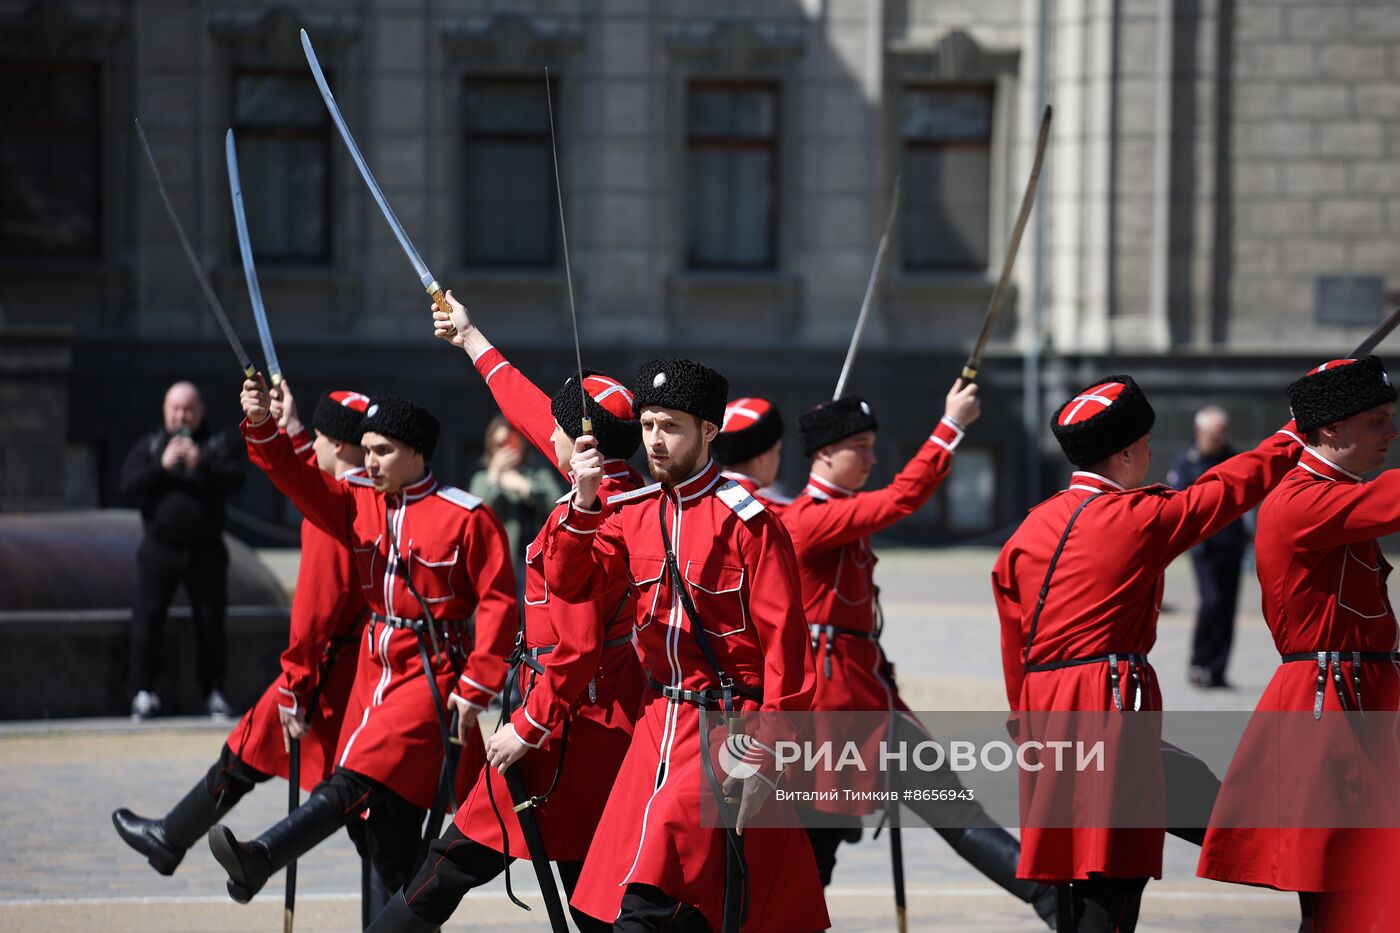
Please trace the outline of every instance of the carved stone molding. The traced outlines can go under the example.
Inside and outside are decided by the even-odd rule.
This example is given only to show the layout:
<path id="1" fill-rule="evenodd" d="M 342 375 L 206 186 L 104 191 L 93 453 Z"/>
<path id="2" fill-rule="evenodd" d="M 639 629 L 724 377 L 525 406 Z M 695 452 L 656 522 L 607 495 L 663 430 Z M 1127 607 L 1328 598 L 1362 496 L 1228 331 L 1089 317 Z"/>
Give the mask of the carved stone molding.
<path id="1" fill-rule="evenodd" d="M 102 7 L 101 13 L 77 13 L 66 0 L 36 0 L 20 12 L 0 16 L 0 48 L 30 57 L 67 58 L 93 45 L 107 41 L 125 31 L 127 21 L 121 10 Z"/>
<path id="2" fill-rule="evenodd" d="M 933 43 L 902 40 L 891 42 L 888 49 L 892 77 L 898 81 L 989 82 L 1017 71 L 1020 53 L 1017 49 L 997 49 L 983 46 L 964 30 L 952 29 L 944 33 Z"/>
<path id="3" fill-rule="evenodd" d="M 760 71 L 787 64 L 801 57 L 805 52 L 805 31 L 802 25 L 730 20 L 716 22 L 681 23 L 671 27 L 666 38 L 668 48 L 675 57 L 712 70 L 742 73 Z"/>
<path id="4" fill-rule="evenodd" d="M 299 33 L 301 28 L 306 28 L 317 49 L 337 53 L 356 40 L 359 30 L 357 18 L 336 16 L 306 16 L 287 6 L 279 6 L 265 11 L 243 10 L 216 14 L 210 17 L 210 33 L 228 46 L 240 63 L 246 66 L 300 64 L 304 59 Z"/>
<path id="5" fill-rule="evenodd" d="M 557 63 L 578 52 L 584 45 L 584 33 L 577 24 L 556 18 L 530 17 L 520 14 L 499 14 L 493 16 L 473 17 L 445 27 L 442 31 L 442 42 L 449 52 L 470 61 L 472 70 L 501 71 L 519 71 L 532 70 Z"/>

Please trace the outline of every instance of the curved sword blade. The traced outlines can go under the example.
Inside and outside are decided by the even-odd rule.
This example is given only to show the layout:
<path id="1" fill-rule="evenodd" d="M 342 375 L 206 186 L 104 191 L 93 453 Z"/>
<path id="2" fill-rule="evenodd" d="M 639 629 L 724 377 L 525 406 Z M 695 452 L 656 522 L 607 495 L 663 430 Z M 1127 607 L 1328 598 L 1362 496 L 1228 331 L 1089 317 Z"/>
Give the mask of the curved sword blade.
<path id="1" fill-rule="evenodd" d="M 1351 358 L 1360 358 L 1371 354 L 1374 349 L 1400 324 L 1400 306 L 1392 312 L 1390 316 L 1377 327 L 1368 338 L 1351 353 Z"/>
<path id="2" fill-rule="evenodd" d="M 164 186 L 162 177 L 143 128 L 138 118 L 135 123 L 138 138 L 147 161 L 154 175 L 158 192 L 177 235 L 178 239 L 207 302 L 226 339 L 232 348 L 246 376 L 251 378 L 256 371 L 242 343 L 236 334 L 199 261 L 185 233 Z"/>
<path id="3" fill-rule="evenodd" d="M 240 254 L 258 334 L 266 360 L 268 375 L 273 387 L 280 385 L 283 376 L 270 331 L 256 273 L 245 211 L 233 130 L 229 129 L 226 134 L 226 160 L 233 211 Z"/>
<path id="4" fill-rule="evenodd" d="M 358 170 L 404 252 L 413 266 L 423 286 L 430 294 L 437 290 L 434 278 L 401 225 L 358 148 L 329 87 L 306 30 L 302 28 L 300 36 L 305 56 L 326 107 Z"/>
<path id="5" fill-rule="evenodd" d="M 983 353 L 1005 299 L 1022 236 L 1034 204 L 1047 147 L 1053 110 L 1048 104 L 1044 109 L 1038 133 L 1031 170 L 1003 262 L 1002 269 L 985 313 L 983 325 L 976 344 L 963 367 L 961 376 L 968 381 L 974 381 L 980 368 Z"/>
<path id="6" fill-rule="evenodd" d="M 883 259 L 898 209 L 902 184 L 902 176 L 897 176 L 885 227 L 879 243 L 851 341 L 833 396 L 833 400 L 839 400 L 842 395 L 865 327 L 872 298 L 882 269 Z"/>

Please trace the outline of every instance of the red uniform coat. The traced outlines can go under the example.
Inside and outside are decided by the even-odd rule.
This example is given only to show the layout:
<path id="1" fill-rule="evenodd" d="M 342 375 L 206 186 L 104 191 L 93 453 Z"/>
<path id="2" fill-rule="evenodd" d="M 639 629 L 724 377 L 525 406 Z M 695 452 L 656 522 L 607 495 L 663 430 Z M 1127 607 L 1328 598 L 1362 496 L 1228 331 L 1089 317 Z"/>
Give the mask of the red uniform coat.
<path id="1" fill-rule="evenodd" d="M 631 737 L 645 682 L 630 640 L 605 648 L 605 642 L 628 638 L 632 618 L 618 608 L 629 592 L 625 575 L 599 590 L 600 599 L 570 604 L 549 591 L 544 576 L 544 551 L 568 507 L 562 499 L 526 551 L 525 590 L 525 645 L 530 648 L 556 646 L 538 659 L 543 675 L 522 664 L 518 669 L 526 702 L 512 714 L 511 723 L 520 739 L 534 748 L 517 763 L 527 792 L 541 796 L 551 787 L 562 753 L 565 761 L 554 793 L 535 812 L 546 852 L 555 861 L 583 861 Z M 555 455 L 550 437 L 555 423 L 548 397 L 492 348 L 475 361 L 506 418 L 552 462 Z M 530 858 L 503 777 L 486 767 L 454 818 L 455 825 L 472 840 L 501 851 L 501 824 L 505 824 L 511 856 Z M 623 461 L 610 460 L 601 493 L 607 496 L 639 487 L 641 477 Z"/>
<path id="2" fill-rule="evenodd" d="M 558 596 L 581 600 L 592 598 L 606 581 L 628 577 L 637 591 L 634 636 L 644 669 L 658 683 L 697 691 L 717 686 L 717 677 L 698 645 L 680 601 L 673 601 L 659 522 L 663 495 L 675 555 L 715 653 L 729 675 L 762 695 L 761 703 L 744 701 L 741 708 L 769 713 L 754 734 L 753 761 L 765 779 L 773 780 L 774 766 L 767 752 L 786 714 L 809 710 L 815 677 L 800 607 L 795 558 L 786 530 L 762 505 L 737 484 L 722 480 L 713 462 L 671 491 L 654 485 L 610 500 L 623 507 L 608 516 L 571 507 L 545 558 L 548 584 Z M 702 809 L 712 792 L 702 772 L 698 710 L 687 702 L 671 701 L 653 690 L 643 710 L 571 903 L 582 911 L 605 920 L 615 919 L 626 884 L 647 884 L 699 909 L 713 928 L 721 925 L 724 881 L 724 830 L 702 825 Z M 747 828 L 743 837 L 748 866 L 750 900 L 746 931 L 821 930 L 830 925 L 809 841 L 793 820 L 786 828 Z M 772 799 L 766 807 L 786 807 Z"/>
<path id="3" fill-rule="evenodd" d="M 965 433 L 950 419 L 942 418 L 925 443 L 888 486 L 869 492 L 853 492 L 812 474 L 805 489 L 782 514 L 798 557 L 804 609 L 816 655 L 817 685 L 813 711 L 909 711 L 887 671 L 885 657 L 877 640 L 877 588 L 874 582 L 875 556 L 868 538 L 923 507 L 949 470 L 953 453 Z M 881 808 L 876 801 L 819 799 L 810 806 L 829 812 L 868 813 Z M 819 773 L 819 791 L 853 785 L 850 773 Z M 878 743 L 887 737 L 883 729 L 862 738 L 862 758 L 871 762 L 879 757 Z M 822 733 L 829 720 L 818 717 L 816 742 L 838 741 L 837 747 L 857 737 Z M 876 771 L 863 774 L 871 781 L 883 780 Z"/>
<path id="4" fill-rule="evenodd" d="M 326 778 L 334 767 L 337 744 L 357 665 L 360 635 L 367 618 L 367 609 L 354 573 L 349 549 L 304 519 L 301 526 L 301 557 L 291 612 L 288 644 L 281 656 L 281 673 L 229 734 L 227 745 L 243 761 L 263 773 L 288 778 L 289 768 L 278 709 L 306 710 L 311 730 L 300 739 L 300 785 L 307 791 Z M 298 454 L 315 463 L 311 438 L 303 431 L 291 438 Z M 315 709 L 306 709 L 315 694 Z M 363 475 L 363 469 L 348 472 Z"/>
<path id="5" fill-rule="evenodd" d="M 1397 647 L 1396 617 L 1387 595 L 1386 580 L 1391 570 L 1374 539 L 1400 531 L 1400 470 L 1391 470 L 1368 483 L 1308 450 L 1304 452 L 1297 466 L 1260 507 L 1255 549 L 1265 617 L 1280 655 L 1339 651 L 1341 685 L 1328 674 L 1322 708 L 1327 711 L 1358 708 L 1350 652 L 1391 652 Z M 1312 761 L 1333 756 L 1380 757 L 1378 749 L 1322 745 L 1324 735 L 1335 740 L 1348 730 L 1318 726 L 1318 746 L 1279 748 L 1276 727 L 1261 727 L 1246 732 L 1223 783 L 1211 822 L 1230 823 L 1208 829 L 1197 872 L 1204 877 L 1295 891 L 1344 890 L 1359 887 L 1369 848 L 1379 841 L 1376 831 L 1295 827 L 1243 828 L 1229 813 L 1250 813 L 1251 800 L 1285 773 L 1296 783 L 1309 782 Z M 1257 704 L 1256 711 L 1313 711 L 1317 695 L 1317 663 L 1281 663 Z M 1362 708 L 1389 711 L 1400 709 L 1400 677 L 1394 664 L 1364 660 L 1359 668 Z M 1347 789 L 1320 782 L 1308 791 L 1320 814 L 1329 811 L 1317 792 L 1336 800 L 1334 813 L 1347 806 Z M 1319 777 L 1330 783 L 1335 771 Z"/>
<path id="6" fill-rule="evenodd" d="M 516 604 L 514 574 L 504 531 L 493 513 L 465 490 L 439 485 L 432 474 L 394 494 L 379 494 L 367 478 L 349 477 L 341 484 L 298 458 L 286 436 L 278 434 L 272 418 L 258 424 L 242 423 L 250 457 L 313 524 L 352 548 L 361 590 L 372 612 L 391 619 L 418 620 L 424 612 L 404 582 L 402 557 L 415 587 L 432 608 L 444 649 L 432 663 L 442 698 L 454 691 L 468 702 L 484 709 L 501 690 L 514 637 Z M 437 709 L 433 706 L 414 631 L 372 620 L 368 627 L 336 764 L 378 781 L 417 806 L 429 808 L 435 794 L 443 751 Z M 480 742 L 469 740 L 463 747 L 462 768 L 474 777 L 485 758 Z M 475 614 L 474 635 L 469 639 L 466 623 Z M 400 554 L 391 546 L 391 536 L 398 540 Z"/>
<path id="7" fill-rule="evenodd" d="M 1002 549 L 991 578 L 1001 624 L 1003 664 L 1009 704 L 1012 711 L 1111 711 L 1116 707 L 1107 661 L 1027 673 L 1025 665 L 1117 654 L 1123 708 L 1161 710 L 1161 694 L 1150 664 L 1132 672 L 1126 655 L 1144 656 L 1154 644 L 1165 569 L 1174 558 L 1249 511 L 1294 465 L 1301 445 L 1289 426 L 1252 450 L 1227 460 L 1181 492 L 1158 486 L 1125 490 L 1101 476 L 1079 470 L 1072 475 L 1070 487 L 1035 507 Z M 1160 877 L 1164 830 L 1152 828 L 1040 827 L 1025 824 L 1055 790 L 1055 783 L 1042 777 L 1028 801 L 1023 779 L 1021 877 L 1049 881 L 1084 879 L 1092 872 L 1118 877 Z M 1073 511 L 1088 495 L 1106 492 L 1080 513 L 1061 555 L 1028 659 L 1023 654 L 1045 571 Z M 1156 787 L 1117 788 L 1118 793 L 1163 800 L 1159 772 Z"/>

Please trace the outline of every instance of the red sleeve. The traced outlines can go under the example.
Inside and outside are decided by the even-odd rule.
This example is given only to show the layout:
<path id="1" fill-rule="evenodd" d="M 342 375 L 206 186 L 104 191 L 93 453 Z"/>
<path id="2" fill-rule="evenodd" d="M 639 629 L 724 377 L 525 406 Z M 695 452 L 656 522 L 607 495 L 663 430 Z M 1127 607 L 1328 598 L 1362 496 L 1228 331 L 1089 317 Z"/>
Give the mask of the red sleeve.
<path id="1" fill-rule="evenodd" d="M 787 531 L 775 516 L 764 513 L 747 523 L 751 532 L 741 547 L 747 578 L 754 581 L 749 591 L 748 611 L 764 657 L 763 695 L 758 726 L 753 735 L 755 741 L 744 761 L 760 767 L 760 774 L 770 783 L 774 783 L 776 742 L 793 740 L 797 731 L 789 714 L 809 713 L 816 688 L 816 674 L 801 596 L 796 555 Z"/>
<path id="2" fill-rule="evenodd" d="M 801 510 L 800 516 L 789 523 L 794 545 L 805 553 L 829 550 L 869 536 L 908 516 L 926 503 L 950 468 L 953 453 L 965 433 L 948 419 L 944 418 L 914 456 L 887 487 L 844 499 L 831 499 L 818 508 Z"/>
<path id="3" fill-rule="evenodd" d="M 1340 546 L 1369 540 L 1400 532 L 1400 470 L 1394 469 L 1380 474 L 1375 480 L 1363 483 L 1328 482 L 1307 484 L 1304 490 L 1295 494 L 1294 502 L 1306 496 L 1306 505 L 1288 510 L 1290 523 L 1287 529 L 1297 547 L 1308 549 Z"/>
<path id="4" fill-rule="evenodd" d="M 1002 662 L 1009 710 L 1019 709 L 1022 685 L 1025 673 L 1022 653 L 1024 648 L 1025 638 L 1023 627 L 1024 611 L 1020 603 L 1020 594 L 1014 579 L 1009 555 L 1013 549 L 1009 543 L 999 556 L 991 576 L 994 599 L 1000 623 Z"/>
<path id="5" fill-rule="evenodd" d="M 543 675 L 537 677 L 525 702 L 511 717 L 518 736 L 525 744 L 538 748 L 548 736 L 560 729 L 573 710 L 576 700 L 596 675 L 603 650 L 605 627 L 623 599 L 630 595 L 626 577 L 620 577 L 599 598 L 586 603 L 568 603 L 551 593 L 549 609 L 558 640 L 554 650 L 542 658 Z"/>
<path id="6" fill-rule="evenodd" d="M 318 680 L 325 648 L 350 618 L 354 619 L 363 611 L 364 602 L 349 549 L 304 520 L 301 531 L 302 551 L 293 601 L 288 645 L 281 655 L 283 705 L 299 710 L 305 708 Z"/>
<path id="7" fill-rule="evenodd" d="M 507 674 L 507 658 L 511 654 L 518 629 L 516 586 L 508 541 L 500 521 L 489 508 L 482 506 L 474 510 L 463 542 L 465 571 L 474 588 L 476 601 L 473 645 L 454 692 L 469 704 L 484 709 L 498 696 Z"/>
<path id="8" fill-rule="evenodd" d="M 278 430 L 275 420 L 269 417 L 259 424 L 251 424 L 245 419 L 240 426 L 247 445 L 249 460 L 262 469 L 279 491 L 289 498 L 305 518 L 339 541 L 349 546 L 355 510 L 354 498 L 349 488 L 298 456 L 286 434 Z"/>
<path id="9" fill-rule="evenodd" d="M 572 500 L 545 548 L 545 577 L 551 593 L 567 601 L 579 603 L 601 598 L 609 580 L 630 578 L 625 546 L 621 532 L 621 509 L 615 509 L 605 518 L 601 499 L 596 502 L 594 511 L 581 510 Z"/>
<path id="10" fill-rule="evenodd" d="M 552 439 L 555 422 L 550 398 L 492 347 L 480 356 L 474 364 L 486 383 L 502 413 L 515 429 L 525 436 L 541 453 L 549 464 L 558 467 Z"/>
<path id="11" fill-rule="evenodd" d="M 288 436 L 297 455 L 313 465 L 318 465 L 314 445 L 314 437 L 303 427 Z"/>
<path id="12" fill-rule="evenodd" d="M 1205 473 L 1194 483 L 1181 492 L 1166 491 L 1152 533 L 1154 541 L 1168 559 L 1177 556 L 1219 531 L 1258 504 L 1295 465 L 1301 450 L 1301 442 L 1294 431 L 1294 424 L 1291 420 L 1286 426 L 1260 443 L 1256 448 L 1228 459 Z"/>

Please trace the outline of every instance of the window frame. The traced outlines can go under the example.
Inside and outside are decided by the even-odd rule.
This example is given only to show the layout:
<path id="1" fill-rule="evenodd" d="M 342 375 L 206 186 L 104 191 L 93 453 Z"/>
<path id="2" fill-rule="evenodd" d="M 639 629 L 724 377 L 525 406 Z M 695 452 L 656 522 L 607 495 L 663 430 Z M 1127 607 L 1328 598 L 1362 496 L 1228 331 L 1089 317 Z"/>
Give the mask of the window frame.
<path id="1" fill-rule="evenodd" d="M 688 80 L 685 85 L 683 103 L 686 123 L 684 138 L 684 167 L 685 187 L 688 191 L 693 183 L 690 174 L 690 156 L 696 150 L 744 151 L 763 151 L 769 154 L 768 244 L 766 261 L 757 263 L 697 261 L 693 255 L 688 216 L 683 238 L 685 269 L 698 272 L 774 272 L 780 268 L 781 174 L 783 112 L 783 83 L 775 78 L 731 79 L 699 77 Z M 771 96 L 773 107 L 773 124 L 768 137 L 696 135 L 689 118 L 691 94 L 697 91 L 765 91 Z"/>
<path id="2" fill-rule="evenodd" d="M 981 265 L 949 265 L 910 263 L 905 245 L 905 237 L 901 235 L 900 270 L 911 275 L 947 275 L 984 274 L 991 271 L 995 257 L 994 227 L 996 167 L 995 156 L 997 85 L 995 81 L 952 81 L 948 82 L 920 79 L 900 81 L 897 86 L 899 95 L 896 105 L 900 118 L 896 122 L 900 159 L 906 175 L 910 170 L 909 152 L 914 151 L 938 151 L 982 150 L 986 155 L 988 170 L 988 183 L 986 191 L 987 224 L 986 261 Z M 988 113 L 986 136 L 979 139 L 932 140 L 912 138 L 905 133 L 902 122 L 904 99 L 907 94 L 932 91 L 937 92 L 978 92 L 986 98 Z"/>
<path id="3" fill-rule="evenodd" d="M 457 83 L 456 114 L 460 123 L 457 136 L 461 147 L 458 164 L 464 180 L 470 150 L 474 143 L 542 143 L 549 148 L 551 156 L 551 190 L 557 180 L 560 191 L 564 187 L 562 177 L 556 179 L 552 173 L 557 170 L 562 176 L 563 166 L 559 165 L 555 139 L 548 126 L 542 131 L 473 131 L 467 124 L 461 109 L 462 96 L 473 83 L 485 85 L 539 85 L 539 76 L 512 72 L 470 71 L 461 75 Z M 559 270 L 562 263 L 560 220 L 556 193 L 552 209 L 546 212 L 551 233 L 549 258 L 545 261 L 477 260 L 468 254 L 468 235 L 463 231 L 458 251 L 461 268 L 469 272 L 497 270 L 525 273 L 544 273 Z M 548 77 L 552 120 L 557 131 L 559 118 L 560 78 L 552 71 Z M 459 207 L 466 212 L 468 193 L 464 183 L 459 195 Z"/>
<path id="4" fill-rule="evenodd" d="M 104 62 L 96 58 L 8 58 L 0 59 L 0 81 L 9 72 L 44 70 L 51 72 L 86 72 L 93 81 L 93 116 L 90 124 L 85 124 L 38 121 L 32 124 L 21 122 L 4 124 L 5 129 L 28 132 L 60 131 L 90 128 L 94 173 L 93 237 L 91 249 L 78 252 L 12 251 L 8 247 L 5 259 L 24 262 L 89 262 L 106 260 L 108 252 L 105 233 L 107 189 L 105 183 L 107 175 L 103 157 L 103 142 L 105 130 Z"/>
<path id="5" fill-rule="evenodd" d="M 251 123 L 239 120 L 238 95 L 239 78 L 246 76 L 286 77 L 311 80 L 307 72 L 298 68 L 267 66 L 235 66 L 230 70 L 229 89 L 229 121 L 237 145 L 247 138 L 298 139 L 320 138 L 325 170 L 322 185 L 324 234 L 321 254 L 315 255 L 273 253 L 256 242 L 252 243 L 257 262 L 289 268 L 327 266 L 333 263 L 335 251 L 335 226 L 333 140 L 335 129 L 328 111 L 319 130 L 315 131 L 267 123 Z M 234 262 L 242 262 L 235 236 L 230 243 Z M 326 71 L 328 82 L 332 80 L 332 72 Z"/>

